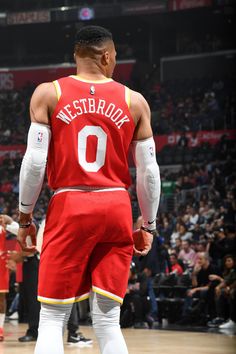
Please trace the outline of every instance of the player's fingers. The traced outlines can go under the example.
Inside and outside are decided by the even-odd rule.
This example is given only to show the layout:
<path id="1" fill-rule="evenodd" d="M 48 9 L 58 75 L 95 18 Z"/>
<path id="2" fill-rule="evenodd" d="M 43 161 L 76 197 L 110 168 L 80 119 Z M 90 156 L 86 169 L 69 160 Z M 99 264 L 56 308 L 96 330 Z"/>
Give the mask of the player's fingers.
<path id="1" fill-rule="evenodd" d="M 133 247 L 133 255 L 136 256 L 141 256 L 142 254 L 142 252 L 136 249 L 134 245 Z"/>
<path id="2" fill-rule="evenodd" d="M 30 246 L 28 245 L 27 244 L 25 241 L 21 241 L 18 239 L 17 238 L 18 243 L 19 243 L 22 250 L 22 251 L 31 253 L 35 253 L 36 252 L 36 248 L 35 245 Z"/>
<path id="3" fill-rule="evenodd" d="M 144 256 L 146 256 L 151 249 L 151 244 L 147 244 L 147 246 L 146 244 L 144 248 L 141 252 L 141 255 Z"/>
<path id="4" fill-rule="evenodd" d="M 148 254 L 149 250 L 144 250 L 140 252 L 140 256 L 146 256 Z"/>

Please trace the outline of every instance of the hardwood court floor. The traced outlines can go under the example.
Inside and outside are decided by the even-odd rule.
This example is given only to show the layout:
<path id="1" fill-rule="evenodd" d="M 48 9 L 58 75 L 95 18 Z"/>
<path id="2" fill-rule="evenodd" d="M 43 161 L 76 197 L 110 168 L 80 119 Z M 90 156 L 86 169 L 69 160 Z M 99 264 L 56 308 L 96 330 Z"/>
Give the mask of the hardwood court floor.
<path id="1" fill-rule="evenodd" d="M 236 342 L 236 336 L 229 336 L 221 334 L 211 333 L 200 333 L 184 332 L 157 330 L 147 330 L 127 329 L 123 331 L 129 350 L 129 354 L 181 354 L 185 353 L 198 354 L 235 354 Z M 5 323 L 5 341 L 0 344 L 0 354 L 33 354 L 35 343 L 19 343 L 17 340 L 18 337 L 24 335 L 26 330 L 26 325 L 22 324 L 18 325 L 14 320 L 10 323 Z M 93 332 L 90 327 L 80 327 L 81 330 L 85 336 L 94 339 L 94 344 L 90 347 L 79 348 L 74 346 L 65 345 L 65 354 L 99 354 L 98 346 L 95 340 Z"/>

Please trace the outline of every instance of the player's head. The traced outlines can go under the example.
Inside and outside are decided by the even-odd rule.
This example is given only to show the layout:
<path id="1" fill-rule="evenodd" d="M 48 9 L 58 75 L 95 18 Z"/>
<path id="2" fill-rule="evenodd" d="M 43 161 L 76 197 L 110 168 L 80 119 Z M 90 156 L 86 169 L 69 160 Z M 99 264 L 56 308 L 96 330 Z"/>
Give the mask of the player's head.
<path id="1" fill-rule="evenodd" d="M 93 61 L 97 64 L 104 74 L 105 76 L 110 77 L 112 76 L 116 62 L 116 52 L 111 32 L 103 27 L 97 26 L 85 26 L 78 31 L 76 35 L 75 42 L 75 49 L 74 47 L 75 55 L 75 59 L 81 61 Z"/>

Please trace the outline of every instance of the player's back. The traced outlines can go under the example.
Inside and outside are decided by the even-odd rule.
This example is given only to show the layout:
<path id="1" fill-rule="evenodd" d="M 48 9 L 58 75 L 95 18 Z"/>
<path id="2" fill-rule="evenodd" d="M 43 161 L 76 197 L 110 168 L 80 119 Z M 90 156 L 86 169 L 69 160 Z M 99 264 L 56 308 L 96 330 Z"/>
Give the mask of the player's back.
<path id="1" fill-rule="evenodd" d="M 48 160 L 48 176 L 49 184 L 54 190 L 66 187 L 79 187 L 96 188 L 123 187 L 127 188 L 130 183 L 130 178 L 127 158 L 129 146 L 133 136 L 135 125 L 132 117 L 129 111 L 129 89 L 123 85 L 110 79 L 98 81 L 91 81 L 84 80 L 76 76 L 72 76 L 59 79 L 54 83 L 58 94 L 58 102 L 51 119 L 52 138 L 50 144 Z"/>

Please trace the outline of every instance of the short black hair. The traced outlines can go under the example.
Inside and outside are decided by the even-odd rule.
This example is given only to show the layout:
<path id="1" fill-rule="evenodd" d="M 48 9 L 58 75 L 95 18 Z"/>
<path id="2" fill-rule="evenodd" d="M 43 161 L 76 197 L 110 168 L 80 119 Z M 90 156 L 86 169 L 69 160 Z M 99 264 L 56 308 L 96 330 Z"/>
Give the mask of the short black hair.
<path id="1" fill-rule="evenodd" d="M 76 34 L 75 41 L 75 45 L 85 46 L 93 46 L 101 44 L 106 41 L 109 40 L 113 40 L 111 32 L 105 28 L 100 26 L 94 26 L 90 25 L 92 26 L 86 26 L 81 28 Z"/>

